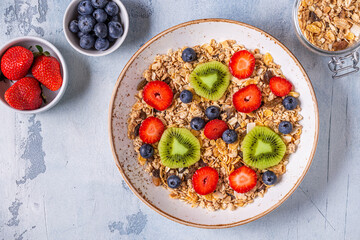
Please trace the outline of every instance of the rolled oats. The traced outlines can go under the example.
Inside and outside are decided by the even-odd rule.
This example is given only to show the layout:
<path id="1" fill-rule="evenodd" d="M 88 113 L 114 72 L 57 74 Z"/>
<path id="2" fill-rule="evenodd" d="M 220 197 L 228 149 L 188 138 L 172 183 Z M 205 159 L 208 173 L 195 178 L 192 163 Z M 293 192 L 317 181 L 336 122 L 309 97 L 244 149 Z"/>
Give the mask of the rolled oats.
<path id="1" fill-rule="evenodd" d="M 298 10 L 298 20 L 300 29 L 309 42 L 318 47 L 325 50 L 334 51 L 342 50 L 350 46 L 359 40 L 360 28 L 360 21 L 359 17 L 360 11 L 360 1 L 356 0 L 302 0 Z"/>
<path id="2" fill-rule="evenodd" d="M 282 136 L 287 148 L 287 154 L 279 164 L 271 168 L 277 175 L 285 174 L 288 155 L 296 150 L 296 145 L 300 144 L 301 126 L 298 122 L 302 119 L 299 105 L 294 110 L 288 111 L 282 105 L 282 98 L 274 96 L 269 87 L 269 81 L 272 76 L 283 76 L 280 65 L 276 64 L 270 53 L 261 54 L 259 49 L 250 50 L 256 57 L 255 71 L 250 78 L 242 80 L 233 77 L 227 91 L 219 101 L 209 101 L 195 94 L 192 102 L 188 104 L 182 103 L 176 94 L 185 89 L 193 91 L 189 83 L 188 76 L 195 67 L 201 63 L 215 60 L 227 65 L 235 52 L 246 48 L 232 40 L 228 40 L 218 43 L 212 39 L 210 43 L 193 47 L 198 56 L 198 60 L 190 63 L 183 62 L 181 58 L 182 49 L 174 50 L 169 50 L 167 54 L 156 56 L 154 61 L 143 74 L 144 79 L 138 84 L 139 94 L 135 95 L 136 101 L 131 110 L 128 120 L 128 137 L 133 140 L 134 148 L 138 156 L 139 163 L 144 166 L 145 170 L 150 175 L 155 186 L 162 186 L 170 191 L 169 198 L 178 199 L 189 204 L 193 207 L 201 207 L 212 211 L 229 209 L 234 210 L 238 207 L 243 207 L 252 202 L 257 197 L 263 197 L 269 187 L 263 184 L 261 178 L 262 170 L 254 169 L 258 176 L 258 182 L 255 188 L 249 192 L 242 194 L 237 193 L 229 186 L 228 175 L 239 167 L 245 164 L 242 159 L 242 155 L 240 143 L 246 134 L 247 127 L 251 125 L 261 125 L 269 127 L 278 133 L 277 126 L 281 121 L 287 120 L 293 122 L 294 130 L 291 134 Z M 153 144 L 155 152 L 153 157 L 149 160 L 142 158 L 139 153 L 142 143 L 139 137 L 134 134 L 134 129 L 145 117 L 155 116 L 162 120 L 167 127 L 179 127 L 188 128 L 199 139 L 201 146 L 201 160 L 188 168 L 176 169 L 171 169 L 162 165 L 157 149 L 157 143 Z M 230 128 L 235 130 L 240 138 L 235 143 L 227 144 L 220 139 L 216 140 L 208 140 L 202 132 L 190 129 L 189 124 L 194 117 L 204 117 L 205 108 L 216 104 L 222 111 L 221 118 L 229 124 Z M 166 81 L 175 93 L 172 106 L 165 111 L 155 111 L 142 100 L 142 89 L 147 82 L 160 79 Z M 246 114 L 236 111 L 232 105 L 232 96 L 235 92 L 250 84 L 256 84 L 263 93 L 263 106 L 251 113 Z M 193 188 L 191 177 L 197 169 L 207 165 L 215 168 L 219 174 L 219 182 L 215 192 L 204 196 L 196 193 Z M 166 184 L 167 177 L 174 174 L 182 180 L 181 186 L 176 189 L 170 189 Z M 299 93 L 292 91 L 289 95 L 298 97 Z M 320 28 L 319 23 L 313 26 Z M 313 2 L 309 0 L 305 2 Z"/>

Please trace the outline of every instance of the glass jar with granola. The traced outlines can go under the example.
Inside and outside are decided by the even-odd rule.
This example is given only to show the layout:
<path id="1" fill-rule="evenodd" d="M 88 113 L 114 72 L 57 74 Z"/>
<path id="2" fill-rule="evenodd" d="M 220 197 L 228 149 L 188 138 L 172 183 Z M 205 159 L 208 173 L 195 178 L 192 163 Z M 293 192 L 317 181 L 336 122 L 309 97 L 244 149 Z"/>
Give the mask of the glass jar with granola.
<path id="1" fill-rule="evenodd" d="M 360 1 L 356 0 L 296 0 L 293 9 L 293 18 L 296 32 L 300 40 L 307 48 L 316 53 L 332 57 L 328 65 L 333 74 L 333 78 L 339 78 L 350 74 L 359 71 L 357 65 L 359 61 L 359 54 L 357 51 L 360 45 Z"/>

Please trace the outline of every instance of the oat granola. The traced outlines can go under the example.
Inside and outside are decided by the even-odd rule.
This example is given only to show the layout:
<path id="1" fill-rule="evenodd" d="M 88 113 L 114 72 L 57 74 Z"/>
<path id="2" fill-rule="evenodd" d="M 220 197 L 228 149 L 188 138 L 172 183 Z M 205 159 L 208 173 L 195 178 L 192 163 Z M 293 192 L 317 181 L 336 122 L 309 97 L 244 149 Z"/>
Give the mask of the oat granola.
<path id="1" fill-rule="evenodd" d="M 319 48 L 330 51 L 339 51 L 347 48 L 359 40 L 360 30 L 360 1 L 356 0 L 302 0 L 298 10 L 298 16 L 299 26 L 303 34 L 308 41 Z"/>
<path id="2" fill-rule="evenodd" d="M 184 62 L 181 57 L 182 52 L 186 47 L 174 51 L 170 49 L 167 54 L 156 56 L 154 61 L 143 74 L 144 79 L 138 85 L 139 93 L 135 96 L 136 101 L 131 110 L 128 120 L 128 137 L 133 140 L 134 148 L 138 155 L 138 161 L 150 175 L 155 185 L 164 187 L 170 191 L 170 198 L 179 199 L 189 204 L 193 207 L 201 207 L 213 211 L 221 209 L 228 209 L 233 210 L 239 207 L 243 207 L 252 202 L 257 197 L 263 197 L 269 187 L 262 182 L 261 178 L 258 178 L 256 186 L 249 192 L 242 194 L 235 192 L 229 185 L 228 175 L 244 164 L 240 148 L 241 142 L 247 131 L 248 123 L 254 123 L 260 126 L 266 126 L 278 133 L 278 124 L 282 121 L 288 121 L 292 123 L 293 131 L 289 134 L 281 136 L 286 146 L 286 154 L 280 163 L 268 169 L 272 171 L 278 176 L 285 174 L 289 156 L 296 151 L 296 147 L 299 143 L 302 127 L 299 122 L 303 118 L 299 113 L 301 109 L 298 105 L 294 110 L 286 110 L 282 103 L 282 98 L 274 96 L 269 87 L 269 79 L 273 76 L 283 77 L 280 65 L 275 63 L 270 53 L 261 54 L 259 49 L 249 50 L 256 58 L 255 69 L 250 77 L 242 80 L 232 77 L 228 89 L 222 98 L 216 101 L 208 100 L 195 94 L 192 102 L 187 104 L 182 103 L 179 98 L 179 93 L 185 89 L 193 91 L 189 83 L 189 75 L 198 64 L 216 60 L 228 66 L 231 57 L 236 52 L 246 48 L 242 45 L 237 44 L 233 39 L 220 42 L 211 39 L 210 43 L 193 47 L 198 57 L 197 61 L 189 62 Z M 187 168 L 171 169 L 162 165 L 157 149 L 158 143 L 153 144 L 154 148 L 154 156 L 148 160 L 140 156 L 139 150 L 143 143 L 138 136 L 139 127 L 143 120 L 150 116 L 156 116 L 168 127 L 180 127 L 189 129 L 199 140 L 201 144 L 201 160 Z M 238 134 L 239 138 L 235 143 L 227 144 L 222 139 L 210 140 L 205 137 L 203 131 L 196 131 L 190 128 L 189 124 L 193 117 L 204 117 L 205 109 L 213 104 L 221 108 L 221 119 L 227 122 L 230 129 L 234 129 Z M 170 86 L 174 93 L 172 105 L 164 111 L 158 111 L 146 104 L 142 97 L 143 88 L 149 81 L 160 80 L 165 82 Z M 232 97 L 235 92 L 250 84 L 256 84 L 261 91 L 263 104 L 259 109 L 250 113 L 237 112 L 232 104 Z M 206 165 L 215 168 L 219 175 L 216 191 L 207 195 L 200 195 L 195 192 L 191 180 L 192 176 L 197 169 Z M 181 185 L 176 189 L 169 188 L 166 181 L 170 175 L 178 175 L 182 181 Z M 292 91 L 288 94 L 299 98 L 299 93 Z M 265 170 L 254 169 L 259 177 Z"/>

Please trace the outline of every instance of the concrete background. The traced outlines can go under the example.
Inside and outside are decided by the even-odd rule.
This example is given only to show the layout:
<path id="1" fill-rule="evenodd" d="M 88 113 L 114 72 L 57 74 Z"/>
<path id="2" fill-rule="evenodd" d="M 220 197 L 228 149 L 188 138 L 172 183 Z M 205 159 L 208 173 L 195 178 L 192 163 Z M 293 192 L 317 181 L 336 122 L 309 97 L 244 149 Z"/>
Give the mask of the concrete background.
<path id="1" fill-rule="evenodd" d="M 358 204 L 360 181 L 358 162 L 360 151 L 358 130 L 360 119 L 359 106 L 360 74 L 334 81 L 326 66 L 328 59 L 311 53 L 300 44 L 295 35 L 291 20 L 292 0 L 210 0 L 123 0 L 130 16 L 131 26 L 129 34 L 122 47 L 111 55 L 99 58 L 87 57 L 75 52 L 66 41 L 62 27 L 62 17 L 70 0 L 0 0 L 0 44 L 4 43 L 13 38 L 25 35 L 43 37 L 57 46 L 66 59 L 70 74 L 70 83 L 63 99 L 56 107 L 46 113 L 35 115 L 16 114 L 0 106 L 0 239 L 224 239 L 360 239 Z M 139 47 L 156 34 L 174 25 L 190 20 L 210 17 L 227 18 L 251 24 L 268 32 L 280 40 L 297 56 L 309 75 L 315 88 L 320 107 L 320 136 L 316 155 L 311 168 L 300 187 L 285 203 L 272 213 L 252 223 L 230 229 L 216 230 L 195 229 L 175 223 L 157 214 L 146 206 L 128 189 L 114 163 L 109 143 L 107 126 L 108 106 L 114 84 L 124 65 Z"/>

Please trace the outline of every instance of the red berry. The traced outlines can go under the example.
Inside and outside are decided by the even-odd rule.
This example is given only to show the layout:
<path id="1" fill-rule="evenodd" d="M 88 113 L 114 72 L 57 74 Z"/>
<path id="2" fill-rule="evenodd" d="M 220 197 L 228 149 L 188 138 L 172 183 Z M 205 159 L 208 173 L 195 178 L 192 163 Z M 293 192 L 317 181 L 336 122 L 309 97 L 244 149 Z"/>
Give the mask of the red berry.
<path id="1" fill-rule="evenodd" d="M 215 119 L 213 120 L 212 120 L 205 125 L 204 134 L 208 139 L 216 139 L 221 138 L 224 131 L 228 129 L 227 123 L 222 120 L 216 119 Z"/>
<path id="2" fill-rule="evenodd" d="M 250 77 L 252 74 L 254 70 L 255 66 L 255 58 L 249 51 L 245 50 L 243 50 L 236 52 L 231 58 L 229 64 L 229 68 L 232 75 L 240 79 L 244 79 Z"/>
<path id="3" fill-rule="evenodd" d="M 35 78 L 39 81 L 46 87 L 52 91 L 57 91 L 62 85 L 63 80 L 61 74 L 60 68 L 60 64 L 57 59 L 51 56 L 48 56 L 42 55 L 38 57 L 37 57 L 32 68 L 32 73 Z"/>
<path id="4" fill-rule="evenodd" d="M 4 75 L 7 78 L 11 80 L 18 80 L 26 76 L 33 62 L 33 53 L 29 50 L 23 47 L 19 46 L 15 46 L 8 49 L 2 57 L 1 60 L 1 71 Z"/>
<path id="5" fill-rule="evenodd" d="M 250 84 L 236 92 L 233 96 L 233 104 L 237 111 L 245 113 L 249 113 L 257 109 L 261 106 L 262 96 L 261 92 L 258 87 L 254 84 Z"/>
<path id="6" fill-rule="evenodd" d="M 249 191 L 255 187 L 257 183 L 257 177 L 256 172 L 248 167 L 244 166 L 241 167 L 233 171 L 229 176 L 229 181 L 230 187 L 239 193 L 245 193 Z"/>
<path id="7" fill-rule="evenodd" d="M 287 80 L 283 78 L 279 77 L 272 77 L 269 84 L 271 91 L 277 96 L 281 97 L 286 96 L 290 92 L 292 88 L 292 84 Z"/>
<path id="8" fill-rule="evenodd" d="M 192 181 L 195 192 L 201 195 L 206 195 L 211 193 L 214 192 L 217 186 L 218 181 L 219 177 L 218 172 L 213 168 L 207 166 L 199 169 L 195 172 L 192 178 Z"/>
<path id="9" fill-rule="evenodd" d="M 165 129 L 164 125 L 161 120 L 155 117 L 149 117 L 143 121 L 139 129 L 139 134 L 140 138 L 143 142 L 151 144 L 156 142 L 159 141 Z"/>
<path id="10" fill-rule="evenodd" d="M 162 111 L 166 109 L 171 105 L 173 97 L 173 93 L 169 85 L 162 81 L 153 81 L 151 82 L 150 82 L 144 87 L 143 92 L 143 98 L 146 103 L 152 107 L 159 111 Z"/>
<path id="11" fill-rule="evenodd" d="M 5 99 L 8 104 L 12 107 L 19 110 L 34 110 L 39 108 L 42 104 L 41 92 L 40 83 L 35 79 L 31 77 L 26 77 L 21 79 L 16 82 L 5 92 Z"/>

